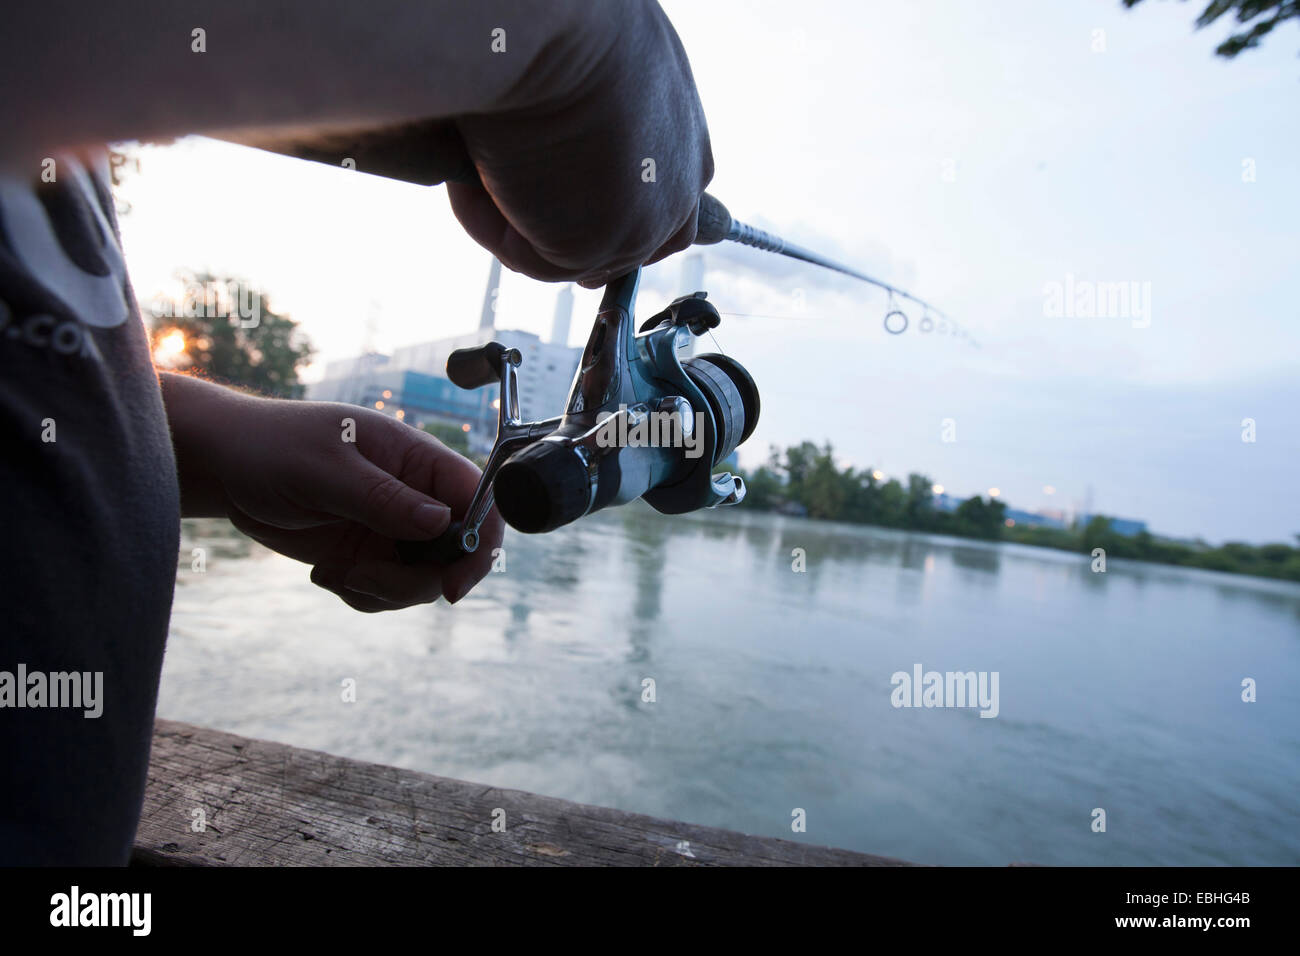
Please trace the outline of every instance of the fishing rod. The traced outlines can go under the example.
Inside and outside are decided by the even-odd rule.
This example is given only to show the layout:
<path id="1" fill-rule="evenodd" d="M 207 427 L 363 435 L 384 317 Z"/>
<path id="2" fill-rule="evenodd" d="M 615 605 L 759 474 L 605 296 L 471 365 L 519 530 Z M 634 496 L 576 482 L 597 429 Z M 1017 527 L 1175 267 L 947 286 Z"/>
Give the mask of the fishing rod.
<path id="1" fill-rule="evenodd" d="M 847 275 L 883 289 L 891 295 L 914 303 L 955 325 L 954 321 L 941 310 L 911 293 L 760 229 L 735 220 L 725 206 L 712 195 L 705 193 L 700 200 L 697 235 L 693 244 L 710 245 L 725 241 L 733 241 L 764 251 L 786 256 Z M 896 334 L 906 329 L 906 323 L 896 332 L 886 323 L 886 330 Z"/>
<path id="2" fill-rule="evenodd" d="M 523 533 L 546 533 L 601 509 L 640 498 L 665 515 L 738 504 L 746 495 L 744 480 L 731 472 L 711 473 L 754 433 L 760 410 L 759 390 L 749 372 L 733 357 L 717 353 L 681 356 L 682 347 L 720 325 L 721 315 L 703 291 L 688 292 L 635 328 L 635 304 L 642 271 L 639 267 L 608 282 L 561 416 L 530 422 L 522 420 L 518 383 L 523 354 L 496 341 L 454 351 L 446 362 L 447 379 L 462 389 L 498 386 L 496 438 L 469 505 L 437 539 L 397 541 L 397 556 L 406 563 L 451 562 L 478 550 L 480 527 L 495 505 L 507 524 Z M 406 123 L 381 132 L 334 132 L 269 140 L 265 132 L 223 137 L 271 151 L 423 185 L 479 180 L 453 122 Z M 734 219 L 720 201 L 706 193 L 700 199 L 696 245 L 732 241 L 845 274 L 885 290 L 891 298 L 884 328 L 895 335 L 907 328 L 907 316 L 893 306 L 894 296 L 913 302 L 928 312 L 951 322 L 945 314 L 911 293 Z M 891 316 L 902 317 L 901 328 L 890 328 Z"/>

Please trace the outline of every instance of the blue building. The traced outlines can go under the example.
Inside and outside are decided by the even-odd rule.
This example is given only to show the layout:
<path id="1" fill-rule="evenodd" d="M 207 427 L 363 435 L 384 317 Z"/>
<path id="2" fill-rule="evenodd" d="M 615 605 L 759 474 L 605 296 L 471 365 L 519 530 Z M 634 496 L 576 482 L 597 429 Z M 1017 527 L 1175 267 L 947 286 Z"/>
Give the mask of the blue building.
<path id="1" fill-rule="evenodd" d="M 370 371 L 350 376 L 326 379 L 312 388 L 311 397 L 315 400 L 334 401 L 365 406 L 383 411 L 416 426 L 436 422 L 462 427 L 468 424 L 470 433 L 486 431 L 490 436 L 495 430 L 497 386 L 490 386 L 474 390 L 462 390 L 444 377 L 410 369 L 388 368 L 381 364 Z"/>
<path id="2" fill-rule="evenodd" d="M 457 426 L 467 433 L 470 450 L 484 454 L 491 448 L 496 430 L 499 385 L 470 390 L 461 390 L 446 378 L 446 361 L 453 351 L 495 341 L 520 351 L 523 361 L 519 376 L 519 404 L 524 420 L 539 420 L 562 414 L 583 349 L 567 347 L 573 297 L 567 286 L 558 294 L 550 342 L 525 331 L 497 329 L 494 324 L 495 300 L 501 265 L 493 258 L 479 328 L 473 332 L 400 347 L 390 355 L 371 352 L 327 363 L 323 379 L 308 387 L 309 399 L 354 404 L 378 410 L 415 426 L 436 423 Z"/>
<path id="3" fill-rule="evenodd" d="M 1065 529 L 1065 522 L 1055 517 L 1035 512 L 1028 512 L 1016 509 L 1007 509 L 1006 518 L 1012 521 L 1016 525 L 1021 525 L 1033 527 L 1047 527 L 1059 529 Z"/>

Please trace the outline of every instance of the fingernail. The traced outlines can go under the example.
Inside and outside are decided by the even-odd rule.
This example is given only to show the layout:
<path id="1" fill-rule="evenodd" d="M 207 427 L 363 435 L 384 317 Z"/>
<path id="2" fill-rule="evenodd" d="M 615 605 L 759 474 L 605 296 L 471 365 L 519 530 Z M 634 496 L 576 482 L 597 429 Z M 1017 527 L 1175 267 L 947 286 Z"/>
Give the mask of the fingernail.
<path id="1" fill-rule="evenodd" d="M 431 535 L 440 534 L 446 528 L 450 521 L 450 511 L 445 505 L 429 503 L 421 503 L 415 510 L 413 520 L 416 527 L 423 532 Z"/>
<path id="2" fill-rule="evenodd" d="M 382 597 L 378 583 L 365 574 L 355 572 L 348 575 L 344 582 L 344 587 L 349 590 L 375 597 Z"/>

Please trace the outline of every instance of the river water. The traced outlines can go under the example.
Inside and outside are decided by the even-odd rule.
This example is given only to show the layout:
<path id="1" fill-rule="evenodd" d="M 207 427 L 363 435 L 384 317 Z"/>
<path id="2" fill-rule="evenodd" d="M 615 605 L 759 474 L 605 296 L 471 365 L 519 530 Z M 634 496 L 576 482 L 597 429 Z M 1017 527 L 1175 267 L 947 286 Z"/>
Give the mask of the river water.
<path id="1" fill-rule="evenodd" d="M 1114 560 L 1099 574 L 1082 555 L 734 511 L 666 518 L 637 503 L 540 537 L 508 534 L 503 572 L 493 574 L 456 607 L 433 605 L 382 615 L 361 615 L 309 583 L 305 566 L 262 549 L 218 521 L 187 521 L 158 715 L 351 757 L 684 821 L 934 863 L 961 864 L 1300 864 L 1300 585 Z M 985 718 L 977 707 L 895 707 L 892 674 L 922 671 L 997 673 L 997 715 Z M 204 548 L 206 570 L 192 570 L 191 548 Z M 1242 701 L 1245 679 L 1256 681 L 1256 702 Z M 355 681 L 355 702 L 343 701 L 345 680 Z"/>

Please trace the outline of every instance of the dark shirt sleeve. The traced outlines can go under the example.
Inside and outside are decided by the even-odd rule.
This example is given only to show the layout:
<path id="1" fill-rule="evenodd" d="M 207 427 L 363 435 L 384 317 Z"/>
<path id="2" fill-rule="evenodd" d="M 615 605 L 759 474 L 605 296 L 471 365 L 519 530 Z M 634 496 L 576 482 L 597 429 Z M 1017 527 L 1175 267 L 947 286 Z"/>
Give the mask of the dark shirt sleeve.
<path id="1" fill-rule="evenodd" d="M 147 339 L 126 273 L 102 166 L 96 176 L 71 157 L 57 157 L 53 183 L 34 170 L 30 181 L 0 178 L 0 491 L 4 496 L 0 580 L 0 864 L 126 864 L 143 800 L 155 704 L 176 569 L 179 515 L 175 462 Z"/>

